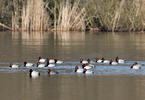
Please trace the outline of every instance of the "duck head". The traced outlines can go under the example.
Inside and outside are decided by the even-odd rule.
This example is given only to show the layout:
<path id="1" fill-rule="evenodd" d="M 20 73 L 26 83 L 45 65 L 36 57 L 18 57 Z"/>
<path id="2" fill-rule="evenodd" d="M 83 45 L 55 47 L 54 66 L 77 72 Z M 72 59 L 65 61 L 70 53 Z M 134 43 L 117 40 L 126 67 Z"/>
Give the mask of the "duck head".
<path id="1" fill-rule="evenodd" d="M 27 63 L 27 62 L 25 60 L 24 65 L 25 67 Z"/>
<path id="2" fill-rule="evenodd" d="M 76 65 L 75 69 L 75 73 L 79 68 L 78 65 Z"/>
<path id="3" fill-rule="evenodd" d="M 83 59 L 84 58 L 80 58 L 80 63 L 82 63 Z"/>
<path id="4" fill-rule="evenodd" d="M 95 60 L 96 58 L 96 62 L 101 58 L 96 57 Z"/>
<path id="5" fill-rule="evenodd" d="M 10 67 L 14 66 L 13 65 L 12 62 L 9 66 Z"/>

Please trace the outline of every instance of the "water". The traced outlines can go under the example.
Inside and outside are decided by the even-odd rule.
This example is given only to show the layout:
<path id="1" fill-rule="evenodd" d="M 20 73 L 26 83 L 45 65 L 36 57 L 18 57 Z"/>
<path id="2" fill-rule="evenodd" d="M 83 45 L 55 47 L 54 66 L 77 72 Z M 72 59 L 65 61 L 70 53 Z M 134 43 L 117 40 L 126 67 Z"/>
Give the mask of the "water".
<path id="1" fill-rule="evenodd" d="M 145 64 L 145 38 L 145 34 L 133 33 L 118 33 L 114 34 L 110 33 L 81 33 L 75 32 L 67 33 L 69 32 L 59 33 L 23 33 L 0 32 L 0 69 L 0 80 L 1 78 L 0 87 L 0 96 L 2 100 L 45 100 L 43 99 L 60 100 L 107 100 L 105 99 L 114 100 L 144 100 L 145 84 L 144 86 L 145 76 L 145 66 L 142 67 L 142 70 L 130 70 L 130 65 L 135 61 L 140 61 L 139 63 Z M 39 78 L 35 79 L 31 79 L 28 74 L 28 70 L 23 68 L 15 70 L 8 67 L 9 63 L 17 63 L 21 65 L 25 61 L 36 63 L 39 56 L 46 57 L 55 57 L 61 59 L 65 61 L 65 65 L 60 65 L 53 69 L 59 71 L 60 75 L 48 76 L 43 73 L 45 69 L 40 70 L 42 73 Z M 75 74 L 73 68 L 77 64 L 79 64 L 80 57 L 93 59 L 96 57 L 104 57 L 107 59 L 115 58 L 117 56 L 126 59 L 128 62 L 124 65 L 113 66 L 103 65 L 96 66 L 94 70 L 95 74 L 90 76 L 84 75 Z"/>

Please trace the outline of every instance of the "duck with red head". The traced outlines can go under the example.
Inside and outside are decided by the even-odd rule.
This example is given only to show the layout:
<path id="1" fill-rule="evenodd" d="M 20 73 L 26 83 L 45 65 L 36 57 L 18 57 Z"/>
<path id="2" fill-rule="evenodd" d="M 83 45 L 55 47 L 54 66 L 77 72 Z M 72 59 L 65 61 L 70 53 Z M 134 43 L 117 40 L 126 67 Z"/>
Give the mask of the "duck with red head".
<path id="1" fill-rule="evenodd" d="M 77 64 L 75 67 L 75 72 L 79 73 L 83 73 L 83 69 L 79 68 Z"/>
<path id="2" fill-rule="evenodd" d="M 111 59 L 109 64 L 112 65 L 116 65 L 119 64 Z"/>
<path id="3" fill-rule="evenodd" d="M 80 58 L 80 63 L 84 64 L 88 63 L 88 61 L 83 59 L 84 58 Z"/>
<path id="4" fill-rule="evenodd" d="M 36 78 L 40 76 L 40 73 L 31 69 L 30 68 L 29 73 L 30 78 Z"/>
<path id="5" fill-rule="evenodd" d="M 46 59 L 45 58 L 39 57 L 38 60 L 38 62 L 43 63 L 47 62 L 46 61 Z"/>
<path id="6" fill-rule="evenodd" d="M 109 60 L 105 60 L 104 57 L 100 60 L 102 60 L 102 63 L 107 64 L 111 63 L 110 62 Z"/>
<path id="7" fill-rule="evenodd" d="M 54 64 L 55 62 L 55 60 L 51 58 L 47 58 L 47 62 L 51 63 L 49 64 Z"/>
<path id="8" fill-rule="evenodd" d="M 13 68 L 19 68 L 19 65 L 15 64 L 10 64 L 10 66 L 8 67 Z"/>
<path id="9" fill-rule="evenodd" d="M 94 65 L 86 63 L 87 64 L 82 64 L 82 68 L 90 69 L 95 67 L 94 66 Z"/>
<path id="10" fill-rule="evenodd" d="M 99 58 L 97 57 L 95 58 L 97 63 L 101 63 L 103 61 Z"/>
<path id="11" fill-rule="evenodd" d="M 46 64 L 38 62 L 36 63 L 38 64 L 36 64 L 38 68 L 42 68 L 46 67 Z"/>
<path id="12" fill-rule="evenodd" d="M 54 59 L 56 64 L 60 64 L 65 63 L 63 61 L 56 59 Z"/>
<path id="13" fill-rule="evenodd" d="M 35 65 L 33 63 L 29 63 L 25 61 L 24 63 L 24 67 L 33 67 Z"/>
<path id="14" fill-rule="evenodd" d="M 49 63 L 49 61 L 47 61 L 46 67 L 55 67 L 55 64 L 53 63 Z"/>
<path id="15" fill-rule="evenodd" d="M 137 63 L 136 61 L 134 64 L 132 64 L 130 68 L 133 69 L 141 69 L 141 67 L 142 65 Z"/>
<path id="16" fill-rule="evenodd" d="M 121 59 L 117 56 L 115 59 L 116 62 L 120 64 L 124 64 L 125 62 L 125 60 Z"/>

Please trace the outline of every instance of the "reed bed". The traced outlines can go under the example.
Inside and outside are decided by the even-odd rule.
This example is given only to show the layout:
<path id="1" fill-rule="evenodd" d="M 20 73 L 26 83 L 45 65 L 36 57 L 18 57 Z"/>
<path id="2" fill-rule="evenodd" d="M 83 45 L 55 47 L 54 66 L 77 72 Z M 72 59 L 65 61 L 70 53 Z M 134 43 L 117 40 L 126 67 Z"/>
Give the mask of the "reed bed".
<path id="1" fill-rule="evenodd" d="M 47 0 L 13 0 L 13 13 L 7 15 L 10 16 L 11 14 L 11 18 L 8 21 L 9 24 L 11 21 L 11 25 L 12 29 L 16 30 L 29 31 L 47 31 L 51 30 L 56 31 L 84 31 L 88 30 L 105 31 L 144 31 L 145 29 L 145 0 L 78 0 Z M 0 4 L 8 2 L 8 0 L 4 1 L 0 0 Z M 0 6 L 0 11 L 3 12 L 2 6 L 1 8 Z M 4 15 L 3 13 L 0 13 L 0 17 Z M 1 18 L 0 23 L 4 24 L 2 21 Z"/>
<path id="2" fill-rule="evenodd" d="M 22 18 L 22 31 L 45 31 L 49 30 L 49 16 L 48 16 L 46 11 L 44 7 L 44 4 L 43 0 L 28 0 L 26 4 L 27 5 L 23 5 Z"/>
<path id="3" fill-rule="evenodd" d="M 56 20 L 56 28 L 53 30 L 62 31 L 85 31 L 85 16 L 86 16 L 85 12 L 85 8 L 80 8 L 79 5 L 79 1 L 78 1 L 73 4 L 72 4 L 67 0 L 66 2 L 60 3 L 60 5 L 58 17 Z"/>

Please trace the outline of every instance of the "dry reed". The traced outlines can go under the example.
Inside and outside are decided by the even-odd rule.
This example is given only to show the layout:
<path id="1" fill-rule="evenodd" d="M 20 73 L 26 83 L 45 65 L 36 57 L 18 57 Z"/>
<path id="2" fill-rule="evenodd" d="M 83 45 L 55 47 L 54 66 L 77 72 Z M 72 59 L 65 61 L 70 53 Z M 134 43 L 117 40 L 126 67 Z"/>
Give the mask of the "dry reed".
<path id="1" fill-rule="evenodd" d="M 67 0 L 65 3 L 65 1 L 61 3 L 60 4 L 59 12 L 58 17 L 56 20 L 56 28 L 53 30 L 66 31 L 85 31 L 86 26 L 85 25 L 85 18 L 86 14 L 85 12 L 85 8 L 79 8 L 79 1 L 76 1 L 72 6 L 71 3 Z"/>
<path id="2" fill-rule="evenodd" d="M 48 16 L 46 11 L 44 7 L 44 3 L 43 0 L 28 0 L 26 4 L 27 5 L 23 5 L 22 20 L 22 30 L 25 31 L 45 31 L 49 29 L 49 16 Z"/>

